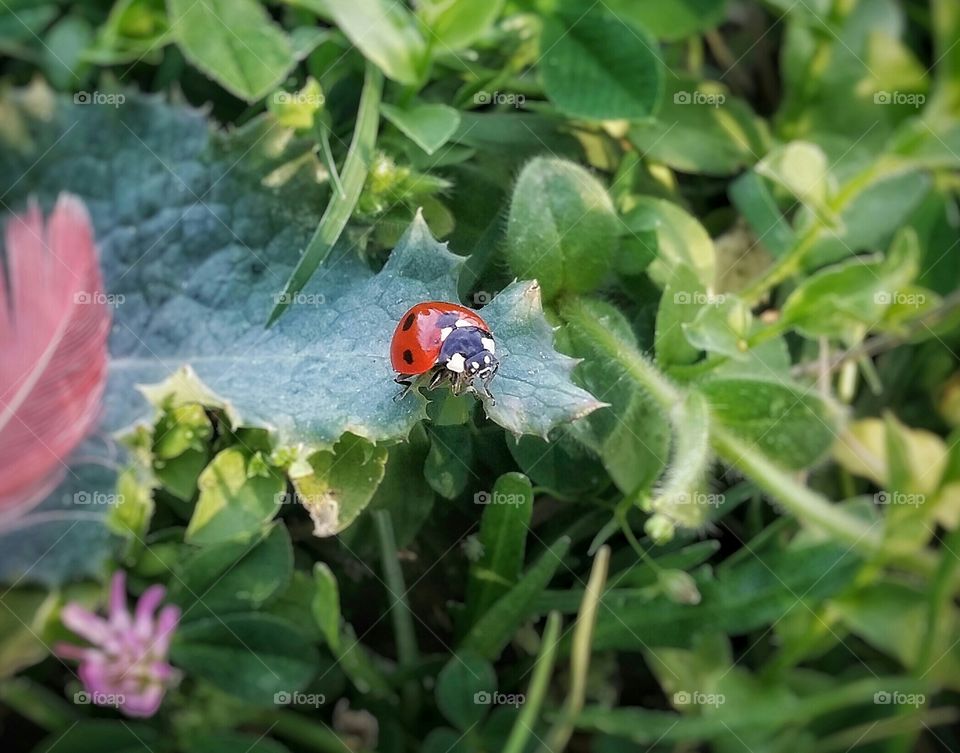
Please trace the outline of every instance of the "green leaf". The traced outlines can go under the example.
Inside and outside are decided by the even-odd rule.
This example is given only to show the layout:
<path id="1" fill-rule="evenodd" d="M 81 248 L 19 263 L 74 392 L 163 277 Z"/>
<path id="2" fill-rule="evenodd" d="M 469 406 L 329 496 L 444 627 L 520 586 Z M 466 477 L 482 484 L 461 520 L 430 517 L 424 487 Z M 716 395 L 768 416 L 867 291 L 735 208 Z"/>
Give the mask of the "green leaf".
<path id="1" fill-rule="evenodd" d="M 612 588 L 603 595 L 602 602 L 606 607 L 600 610 L 593 645 L 594 651 L 615 650 L 635 650 L 637 645 L 688 647 L 696 635 L 706 631 L 740 635 L 776 622 L 791 610 L 806 610 L 839 592 L 851 582 L 860 566 L 860 560 L 854 552 L 831 542 L 762 553 L 748 552 L 736 561 L 722 565 L 715 580 L 704 570 L 696 575 L 696 584 L 703 598 L 698 605 L 678 604 L 663 596 L 651 598 L 647 591 Z M 579 602 L 572 597 L 566 605 L 543 603 L 539 606 L 575 611 Z"/>
<path id="2" fill-rule="evenodd" d="M 375 697 L 392 699 L 395 694 L 375 661 L 376 657 L 359 641 L 351 625 L 342 622 L 339 589 L 337 581 L 331 569 L 324 563 L 315 563 L 312 582 L 314 588 L 308 609 L 339 666 L 360 693 L 369 694 Z"/>
<path id="3" fill-rule="evenodd" d="M 600 283 L 613 258 L 619 232 L 619 224 L 612 202 L 603 186 L 584 168 L 572 162 L 539 156 L 525 165 L 515 185 L 507 224 L 506 255 L 512 272 L 521 279 L 537 278 L 547 301 L 564 292 L 583 292 L 591 290 Z"/>
<path id="4" fill-rule="evenodd" d="M 437 494 L 447 499 L 455 499 L 465 490 L 471 479 L 474 450 L 472 429 L 467 426 L 432 426 L 429 431 L 431 439 L 430 449 L 423 466 L 423 476 Z"/>
<path id="5" fill-rule="evenodd" d="M 746 360 L 749 346 L 747 340 L 750 336 L 753 321 L 750 309 L 736 296 L 725 296 L 715 305 L 706 305 L 699 310 L 693 320 L 682 325 L 682 331 L 688 342 L 698 349 L 728 357 L 737 360 Z"/>
<path id="6" fill-rule="evenodd" d="M 787 467 L 795 469 L 807 468 L 817 462 L 830 448 L 838 431 L 839 411 L 817 392 L 810 388 L 786 382 L 777 382 L 770 379 L 742 377 L 738 378 L 716 378 L 705 381 L 698 387 L 710 402 L 712 414 L 719 422 L 758 446 L 773 459 Z"/>
<path id="7" fill-rule="evenodd" d="M 280 125 L 300 131 L 306 131 L 313 128 L 318 114 L 322 111 L 325 104 L 325 95 L 318 81 L 310 75 L 302 88 L 294 93 L 283 91 L 276 92 L 268 98 L 267 103 L 268 110 L 274 115 Z"/>
<path id="8" fill-rule="evenodd" d="M 894 301 L 897 292 L 908 285 L 915 277 L 919 269 L 920 251 L 916 232 L 910 227 L 905 227 L 894 239 L 889 252 L 884 258 L 863 259 L 856 258 L 826 268 L 806 280 L 791 293 L 783 307 L 783 324 L 795 327 L 809 337 L 825 336 L 836 337 L 852 334 L 859 325 L 873 328 L 880 324 L 884 313 Z"/>
<path id="9" fill-rule="evenodd" d="M 657 363 L 663 367 L 682 364 L 692 364 L 700 358 L 700 347 L 690 342 L 684 335 L 685 328 L 694 322 L 704 309 L 712 313 L 714 309 L 712 304 L 721 299 L 710 297 L 692 269 L 685 265 L 679 265 L 674 269 L 659 301 L 654 338 L 654 344 Z"/>
<path id="10" fill-rule="evenodd" d="M 515 282 L 502 291 L 483 310 L 484 319 L 489 323 L 496 339 L 500 370 L 490 386 L 497 405 L 484 404 L 486 414 L 491 420 L 517 435 L 534 434 L 546 438 L 553 429 L 587 415 L 604 404 L 572 382 L 570 377 L 577 361 L 554 351 L 553 330 L 543 315 L 539 286 L 535 283 Z"/>
<path id="11" fill-rule="evenodd" d="M 383 478 L 388 455 L 388 450 L 347 432 L 330 451 L 325 450 L 316 452 L 308 458 L 313 474 L 293 478 L 298 500 L 309 513 L 314 524 L 314 535 L 320 537 L 333 536 L 349 526 L 368 505 Z"/>
<path id="12" fill-rule="evenodd" d="M 257 609 L 288 585 L 293 571 L 293 549 L 285 525 L 276 525 L 269 532 L 250 541 L 230 541 L 207 546 L 196 552 L 177 567 L 177 576 L 171 583 L 170 599 L 184 608 L 183 620 L 192 620 L 234 612 Z"/>
<path id="13" fill-rule="evenodd" d="M 650 197 L 637 197 L 623 218 L 628 227 L 639 231 L 656 230 L 658 246 L 657 260 L 652 263 L 649 270 L 651 277 L 661 285 L 667 284 L 675 270 L 682 265 L 688 266 L 705 289 L 712 290 L 715 281 L 716 271 L 716 254 L 712 240 L 700 222 L 679 206 L 667 200 Z"/>
<path id="14" fill-rule="evenodd" d="M 429 58 L 426 42 L 421 34 L 415 19 L 403 5 L 387 0 L 325 0 L 325 6 L 337 25 L 366 58 L 378 66 L 388 78 L 406 85 L 418 85 L 426 72 Z"/>
<path id="15" fill-rule="evenodd" d="M 743 100 L 733 97 L 720 84 L 673 76 L 669 82 L 662 104 L 655 117 L 632 124 L 629 131 L 629 140 L 648 158 L 682 172 L 710 175 L 730 175 L 753 163 L 766 149 L 765 134 L 757 117 Z"/>
<path id="16" fill-rule="evenodd" d="M 782 257 L 795 245 L 796 241 L 793 230 L 775 202 L 768 185 L 755 171 L 751 170 L 744 173 L 730 184 L 728 191 L 731 199 L 738 210 L 751 227 L 756 237 L 762 240 L 762 245 L 777 257 Z"/>
<path id="17" fill-rule="evenodd" d="M 111 507 L 107 522 L 108 526 L 119 535 L 133 538 L 141 542 L 147 534 L 155 509 L 153 494 L 154 481 L 139 469 L 131 467 L 123 470 L 117 477 L 117 497 L 119 504 Z"/>
<path id="18" fill-rule="evenodd" d="M 418 104 L 402 108 L 384 103 L 379 107 L 384 117 L 428 154 L 432 155 L 435 151 L 448 142 L 459 126 L 460 114 L 456 109 L 442 104 Z"/>
<path id="19" fill-rule="evenodd" d="M 955 637 L 960 615 L 954 607 L 942 609 L 932 633 L 928 633 L 928 599 L 923 591 L 910 585 L 886 578 L 873 584 L 863 586 L 848 594 L 843 595 L 833 602 L 832 608 L 846 628 L 875 648 L 896 660 L 907 669 L 928 669 L 919 667 L 917 663 L 923 651 L 923 643 L 929 639 L 933 643 L 931 655 L 938 660 L 930 666 L 928 678 L 955 688 L 960 667 L 960 654 Z"/>
<path id="20" fill-rule="evenodd" d="M 835 228 L 822 231 L 808 253 L 809 267 L 814 268 L 823 264 L 846 258 L 861 249 L 872 249 L 883 246 L 892 234 L 905 224 L 907 219 L 931 187 L 931 175 L 916 171 L 893 171 L 892 174 L 882 174 L 854 192 L 840 212 Z M 794 223 L 797 228 L 802 227 L 811 221 L 810 213 L 805 209 Z"/>
<path id="21" fill-rule="evenodd" d="M 238 750 L 247 753 L 290 753 L 285 746 L 263 734 L 244 734 L 220 731 L 214 734 L 202 734 L 188 739 L 184 748 L 184 753 L 233 753 Z"/>
<path id="22" fill-rule="evenodd" d="M 723 20 L 726 9 L 726 0 L 672 0 L 668 3 L 648 3 L 631 0 L 605 0 L 606 6 L 621 18 L 653 34 L 658 38 L 671 41 L 680 40 L 700 33 L 718 25 Z"/>
<path id="23" fill-rule="evenodd" d="M 423 416 L 424 399 L 414 393 L 397 403 L 388 346 L 397 320 L 413 304 L 427 300 L 457 301 L 456 281 L 464 260 L 432 239 L 422 219 L 416 218 L 379 274 L 374 275 L 345 242 L 337 246 L 332 264 L 291 303 L 286 315 L 265 333 L 261 325 L 276 299 L 277 284 L 287 277 L 306 239 L 316 227 L 318 190 L 314 181 L 297 178 L 268 191 L 260 182 L 279 160 L 270 154 L 290 135 L 267 118 L 253 122 L 229 138 L 212 138 L 200 114 L 130 95 L 123 107 L 124 122 L 137 124 L 137 136 L 121 123 L 112 108 L 73 106 L 56 99 L 48 118 L 38 119 L 25 113 L 39 152 L 0 151 L 0 176 L 28 175 L 3 200 L 10 206 L 24 206 L 29 193 L 48 203 L 62 190 L 70 190 L 89 202 L 100 246 L 107 291 L 127 298 L 115 312 L 105 426 L 109 431 L 128 426 L 143 418 L 147 406 L 132 386 L 159 382 L 187 363 L 225 409 L 233 425 L 273 429 L 279 446 L 331 447 L 346 430 L 373 442 L 402 440 Z M 489 415 L 511 431 L 540 434 L 592 411 L 599 404 L 568 379 L 573 361 L 552 351 L 553 334 L 540 309 L 537 292 L 529 283 L 517 283 L 506 288 L 483 313 L 495 332 L 502 367 L 491 386 L 499 402 Z M 29 166 L 56 142 L 58 154 L 86 156 L 49 170 L 48 160 Z M 193 196 L 206 195 L 203 206 L 191 198 L 183 211 L 165 208 L 168 196 Z M 104 169 L 110 169 L 114 201 L 105 201 L 97 190 Z M 180 279 L 183 284 L 158 286 L 149 283 L 158 276 Z M 145 145 L 158 156 L 156 160 L 143 159 Z M 152 245 L 154 250 L 139 264 L 133 264 Z M 211 173 L 223 177 L 207 186 Z M 0 179 L 4 191 L 14 183 Z M 137 227 L 136 237 L 122 229 Z M 179 180 L 164 164 L 175 167 Z"/>
<path id="24" fill-rule="evenodd" d="M 59 14 L 59 9 L 56 4 L 52 3 L 47 4 L 37 3 L 33 0 L 20 1 L 8 0 L 0 9 L 0 46 L 6 53 L 13 45 L 33 42 Z"/>
<path id="25" fill-rule="evenodd" d="M 201 620 L 181 626 L 176 633 L 171 649 L 171 658 L 174 664 L 191 674 L 208 681 L 224 692 L 251 703 L 266 706 L 274 705 L 276 693 L 292 693 L 303 688 L 314 674 L 318 659 L 316 651 L 304 635 L 290 623 L 272 616 L 251 613 L 229 615 Z"/>
<path id="26" fill-rule="evenodd" d="M 49 651 L 42 638 L 43 622 L 56 601 L 56 597 L 40 590 L 21 588 L 5 589 L 3 600 L 4 609 L 0 610 L 0 634 L 4 637 L 0 645 L 0 680 L 10 677 L 20 670 L 38 662 L 48 655 Z"/>
<path id="27" fill-rule="evenodd" d="M 75 89 L 85 78 L 90 65 L 84 58 L 85 49 L 92 43 L 93 31 L 88 21 L 77 15 L 66 15 L 44 34 L 43 52 L 44 68 L 48 78 L 55 87 L 63 89 Z"/>
<path id="28" fill-rule="evenodd" d="M 460 645 L 459 651 L 471 650 L 492 661 L 500 655 L 521 623 L 529 614 L 530 607 L 539 595 L 547 586 L 566 555 L 570 544 L 570 538 L 561 537 L 544 552 L 534 565 L 527 570 L 517 584 L 498 600 L 474 625 Z"/>
<path id="29" fill-rule="evenodd" d="M 571 354 L 584 359 L 576 373 L 582 384 L 594 394 L 610 403 L 610 407 L 591 413 L 587 420 L 594 436 L 594 446 L 611 478 L 624 494 L 630 494 L 652 485 L 663 469 L 669 454 L 670 430 L 664 414 L 646 392 L 636 386 L 621 363 L 609 357 L 607 350 L 598 341 L 589 323 L 599 321 L 605 333 L 621 347 L 637 348 L 636 338 L 630 324 L 617 308 L 601 301 L 582 299 L 575 305 L 569 305 L 564 308 Z"/>
<path id="30" fill-rule="evenodd" d="M 311 606 L 312 613 L 329 647 L 334 651 L 338 651 L 340 647 L 340 605 L 339 588 L 335 575 L 325 563 L 319 562 L 314 565 L 313 576 L 315 591 Z"/>
<path id="31" fill-rule="evenodd" d="M 202 405 L 195 403 L 172 406 L 162 412 L 154 427 L 153 436 L 153 471 L 157 479 L 165 489 L 181 500 L 190 501 L 196 496 L 198 477 L 211 458 L 211 452 L 208 442 L 213 433 L 213 427 Z"/>
<path id="32" fill-rule="evenodd" d="M 923 697 L 922 690 L 927 687 L 913 678 L 875 676 L 817 690 L 791 702 L 792 694 L 778 692 L 784 685 L 757 688 L 748 699 L 724 693 L 712 694 L 732 706 L 713 713 L 682 714 L 635 707 L 612 708 L 597 706 L 586 708 L 577 719 L 577 726 L 587 732 L 623 738 L 635 745 L 680 744 L 700 744 L 707 740 L 734 741 L 733 745 L 743 747 L 745 738 L 751 739 L 751 749 L 760 749 L 755 736 L 767 741 L 778 730 L 785 729 L 790 749 L 816 750 L 814 747 L 798 748 L 796 726 L 809 727 L 813 720 L 832 711 L 835 716 L 842 716 L 843 709 L 871 704 L 875 695 L 895 693 Z M 858 731 L 854 739 L 864 737 L 865 733 Z"/>
<path id="33" fill-rule="evenodd" d="M 639 28 L 632 28 L 612 14 L 594 6 L 585 12 L 581 9 L 570 8 L 545 16 L 540 44 L 541 54 L 541 72 L 547 97 L 566 115 L 595 120 L 644 118 L 652 114 L 658 105 L 663 90 L 663 69 L 655 41 Z"/>
<path id="34" fill-rule="evenodd" d="M 468 47 L 488 32 L 502 11 L 505 0 L 490 0 L 486 2 L 476 2 L 472 0 L 429 0 L 420 5 L 420 12 L 430 30 L 430 35 L 440 53 L 454 52 Z"/>
<path id="35" fill-rule="evenodd" d="M 469 651 L 461 651 L 454 654 L 442 668 L 437 678 L 436 693 L 437 706 L 447 720 L 463 731 L 467 731 L 482 720 L 489 710 L 491 694 L 497 690 L 497 679 L 493 666 L 481 656 Z"/>
<path id="36" fill-rule="evenodd" d="M 257 0 L 167 0 L 172 32 L 187 59 L 233 94 L 251 103 L 265 96 L 282 83 L 296 62 L 289 39 Z"/>
<path id="37" fill-rule="evenodd" d="M 482 549 L 481 557 L 471 565 L 466 594 L 463 624 L 470 627 L 494 603 L 515 585 L 523 565 L 526 538 L 531 519 L 534 497 L 530 481 L 520 473 L 507 473 L 498 478 L 491 492 L 482 492 L 485 497 L 475 496 L 474 500 L 485 504 L 478 539 Z"/>
<path id="38" fill-rule="evenodd" d="M 220 452 L 200 475 L 198 500 L 186 532 L 186 541 L 197 544 L 209 544 L 223 542 L 253 533 L 276 514 L 282 501 L 285 480 L 265 464 L 259 453 L 251 458 L 234 446 Z"/>
<path id="39" fill-rule="evenodd" d="M 368 511 L 386 510 L 390 513 L 398 548 L 404 548 L 410 545 L 433 508 L 435 495 L 423 472 L 429 446 L 426 432 L 422 426 L 416 426 L 411 432 L 406 442 L 391 446 L 383 480 L 374 495 Z M 371 515 L 365 515 L 341 535 L 344 542 L 356 552 L 372 557 L 377 551 L 376 543 L 377 538 Z"/>
<path id="40" fill-rule="evenodd" d="M 771 180 L 786 190 L 801 203 L 835 225 L 836 219 L 827 205 L 833 191 L 827 156 L 820 147 L 813 143 L 801 141 L 794 141 L 771 150 L 756 166 L 755 170 L 758 174 Z"/>
<path id="41" fill-rule="evenodd" d="M 155 750 L 162 750 L 163 737 L 156 730 L 145 724 L 125 721 L 101 720 L 85 720 L 70 725 L 66 730 L 56 730 L 34 748 L 34 753 L 95 753 L 108 750 L 112 753 L 142 753 L 145 747 Z"/>
<path id="42" fill-rule="evenodd" d="M 602 465 L 591 450 L 579 441 L 574 429 L 557 431 L 550 439 L 526 436 L 521 437 L 515 441 L 507 441 L 508 449 L 521 470 L 537 485 L 558 498 L 572 500 L 581 495 L 599 491 L 609 483 Z"/>

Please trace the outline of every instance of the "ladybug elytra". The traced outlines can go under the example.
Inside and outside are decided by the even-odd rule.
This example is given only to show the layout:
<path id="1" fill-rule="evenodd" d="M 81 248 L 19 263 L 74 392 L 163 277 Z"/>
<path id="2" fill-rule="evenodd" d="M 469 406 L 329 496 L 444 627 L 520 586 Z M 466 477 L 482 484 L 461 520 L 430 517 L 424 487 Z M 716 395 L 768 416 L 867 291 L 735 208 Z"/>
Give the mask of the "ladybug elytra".
<path id="1" fill-rule="evenodd" d="M 488 386 L 499 367 L 494 340 L 488 325 L 475 311 L 457 304 L 437 301 L 416 304 L 401 317 L 394 332 L 391 344 L 391 360 L 393 368 L 398 374 L 394 381 L 406 387 L 396 398 L 401 399 L 412 387 L 416 377 L 429 374 L 429 389 L 448 383 L 453 393 L 458 395 L 465 391 L 477 394 L 473 380 L 480 379 L 484 397 L 494 401 Z"/>

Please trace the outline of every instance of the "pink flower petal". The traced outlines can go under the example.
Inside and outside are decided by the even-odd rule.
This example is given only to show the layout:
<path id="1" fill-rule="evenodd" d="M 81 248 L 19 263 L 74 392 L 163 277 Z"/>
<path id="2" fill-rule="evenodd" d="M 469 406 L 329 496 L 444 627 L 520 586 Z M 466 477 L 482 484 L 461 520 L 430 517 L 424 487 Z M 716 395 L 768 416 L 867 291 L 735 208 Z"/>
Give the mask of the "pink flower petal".
<path id="1" fill-rule="evenodd" d="M 153 643 L 153 650 L 156 655 L 166 656 L 172 637 L 180 618 L 181 612 L 180 608 L 174 605 L 167 605 L 160 612 L 156 621 L 155 640 Z"/>
<path id="2" fill-rule="evenodd" d="M 110 694 L 116 692 L 113 682 L 111 681 L 108 663 L 98 659 L 82 662 L 78 670 L 78 674 L 86 690 L 92 694 Z"/>
<path id="3" fill-rule="evenodd" d="M 57 643 L 52 648 L 52 652 L 56 655 L 62 658 L 83 661 L 93 657 L 93 655 L 101 653 L 97 649 L 78 646 L 66 643 Z"/>
<path id="4" fill-rule="evenodd" d="M 61 612 L 61 620 L 66 627 L 94 644 L 101 645 L 109 639 L 110 635 L 109 625 L 103 619 L 76 603 L 71 603 L 64 606 Z"/>
<path id="5" fill-rule="evenodd" d="M 127 607 L 126 584 L 126 576 L 124 571 L 119 570 L 114 573 L 111 584 L 111 589 L 109 611 L 109 620 L 112 626 L 118 629 L 127 629 L 131 623 L 131 619 Z"/>
<path id="6" fill-rule="evenodd" d="M 166 590 L 162 585 L 157 584 L 150 587 L 146 590 L 140 598 L 135 609 L 134 626 L 136 633 L 143 637 L 148 636 L 152 630 L 154 613 L 165 596 Z"/>
<path id="7" fill-rule="evenodd" d="M 150 717 L 155 714 L 162 702 L 165 692 L 164 686 L 157 684 L 152 684 L 139 693 L 125 695 L 119 709 L 126 715 L 134 717 Z"/>

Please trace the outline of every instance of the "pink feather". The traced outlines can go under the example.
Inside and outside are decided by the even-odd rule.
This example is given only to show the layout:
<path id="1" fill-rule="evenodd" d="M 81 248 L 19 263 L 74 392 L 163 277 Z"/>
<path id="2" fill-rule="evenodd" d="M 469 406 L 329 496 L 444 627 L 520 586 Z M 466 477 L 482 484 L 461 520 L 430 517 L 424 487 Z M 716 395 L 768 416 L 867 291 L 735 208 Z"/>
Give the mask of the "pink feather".
<path id="1" fill-rule="evenodd" d="M 0 521 L 19 514 L 40 502 L 67 473 L 66 457 L 93 429 L 97 421 L 107 373 L 107 340 L 111 317 L 105 298 L 89 214 L 78 197 L 62 194 L 45 226 L 40 209 L 32 201 L 24 215 L 11 217 L 6 226 L 6 275 L 0 263 Z"/>

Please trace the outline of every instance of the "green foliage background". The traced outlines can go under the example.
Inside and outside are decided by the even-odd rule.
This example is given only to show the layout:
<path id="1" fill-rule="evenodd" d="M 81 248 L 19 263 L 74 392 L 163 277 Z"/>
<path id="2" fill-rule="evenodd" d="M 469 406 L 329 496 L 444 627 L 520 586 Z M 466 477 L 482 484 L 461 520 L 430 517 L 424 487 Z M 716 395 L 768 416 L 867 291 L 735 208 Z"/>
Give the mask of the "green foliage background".
<path id="1" fill-rule="evenodd" d="M 960 486 L 958 172 L 960 168 L 960 6 L 951 0 L 679 0 L 668 2 L 545 0 L 130 0 L 71 2 L 0 1 L 0 207 L 6 215 L 67 190 L 84 198 L 95 224 L 107 289 L 116 301 L 104 419 L 53 496 L 0 534 L 0 729 L 11 750 L 376 751 L 893 751 L 958 749 Z M 184 612 L 170 655 L 183 677 L 154 718 L 131 723 L 113 711 L 68 703 L 79 685 L 48 648 L 68 635 L 58 616 L 66 600 L 102 606 L 110 571 L 126 569 L 134 594 L 160 582 Z M 479 307 L 497 337 L 496 405 L 425 389 L 396 402 L 387 351 L 395 322 L 411 304 L 435 298 Z"/>

